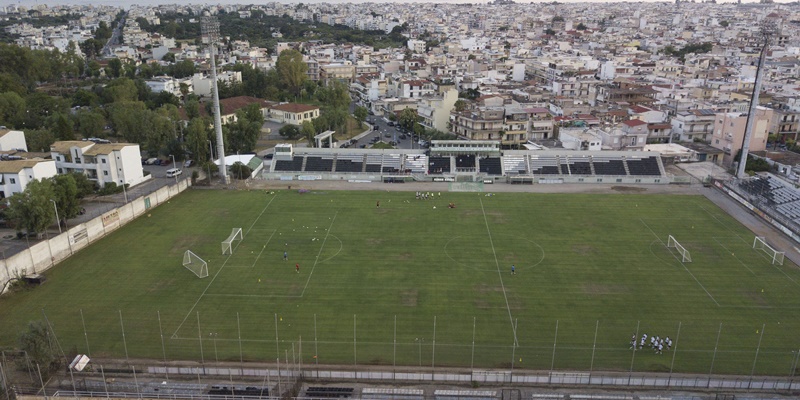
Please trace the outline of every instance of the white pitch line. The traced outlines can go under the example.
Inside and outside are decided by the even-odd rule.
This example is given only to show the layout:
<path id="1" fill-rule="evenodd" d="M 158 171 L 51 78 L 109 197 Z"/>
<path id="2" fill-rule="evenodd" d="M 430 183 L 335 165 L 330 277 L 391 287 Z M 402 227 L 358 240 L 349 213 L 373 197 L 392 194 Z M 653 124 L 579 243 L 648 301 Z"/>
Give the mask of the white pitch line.
<path id="1" fill-rule="evenodd" d="M 232 251 L 225 260 L 220 268 L 217 272 L 212 278 L 209 283 L 192 306 L 173 334 L 171 338 L 178 338 L 177 334 L 183 325 L 209 289 L 219 275 L 225 267 L 227 263 L 233 255 L 234 251 Z M 274 199 L 277 198 L 277 195 L 271 199 L 261 212 L 256 218 L 251 225 L 247 230 L 243 236 L 250 232 L 250 231 L 266 210 L 271 204 Z M 232 250 L 234 250 L 244 241 L 241 239 Z"/>
<path id="2" fill-rule="evenodd" d="M 518 342 L 516 329 L 508 300 L 506 291 L 504 285 L 502 274 L 496 252 L 493 242 L 491 231 L 488 224 L 488 221 L 482 201 L 482 199 L 479 199 L 490 243 L 492 249 L 495 262 L 497 270 L 500 280 L 502 290 L 506 304 L 506 308 L 508 313 L 513 334 L 514 338 L 514 345 L 517 346 Z"/>
<path id="3" fill-rule="evenodd" d="M 316 266 L 318 264 L 321 253 L 330 234 L 331 230 L 336 218 L 339 215 L 337 210 L 333 217 L 328 229 L 326 230 L 326 234 L 319 249 L 318 253 L 316 257 L 313 265 L 309 274 L 305 285 L 302 292 L 301 291 L 300 297 L 303 297 L 308 285 L 309 285 L 312 276 Z"/>
<path id="4" fill-rule="evenodd" d="M 684 269 L 695 281 L 702 289 L 715 304 L 720 308 L 720 305 L 706 288 L 700 282 L 691 272 L 682 261 L 678 260 Z M 666 246 L 662 240 L 658 236 L 649 226 L 643 219 L 639 218 L 640 222 L 642 222 L 647 228 L 660 242 Z M 677 256 L 675 256 L 668 248 L 668 250 L 677 260 Z"/>

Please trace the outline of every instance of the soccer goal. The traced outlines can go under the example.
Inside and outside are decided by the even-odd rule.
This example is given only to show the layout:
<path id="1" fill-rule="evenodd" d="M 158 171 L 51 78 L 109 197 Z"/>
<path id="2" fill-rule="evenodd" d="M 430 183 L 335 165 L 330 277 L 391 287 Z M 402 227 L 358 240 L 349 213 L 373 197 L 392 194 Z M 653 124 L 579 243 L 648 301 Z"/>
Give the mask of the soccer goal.
<path id="1" fill-rule="evenodd" d="M 207 263 L 202 259 L 191 251 L 187 250 L 184 254 L 183 261 L 183 266 L 191 271 L 200 278 L 204 278 L 208 276 L 208 272 Z"/>
<path id="2" fill-rule="evenodd" d="M 778 251 L 772 247 L 766 242 L 765 237 L 760 237 L 756 236 L 754 240 L 753 247 L 754 249 L 764 251 L 772 260 L 772 264 L 783 265 L 785 252 L 781 251 Z"/>
<path id="3" fill-rule="evenodd" d="M 682 262 L 692 262 L 691 256 L 688 250 L 687 250 L 671 235 L 669 235 L 667 245 L 668 248 L 675 247 L 682 256 Z"/>
<path id="4" fill-rule="evenodd" d="M 222 241 L 221 245 L 222 249 L 222 255 L 228 254 L 232 254 L 233 242 L 237 240 L 243 240 L 242 232 L 242 228 L 233 228 L 231 233 L 226 240 Z"/>

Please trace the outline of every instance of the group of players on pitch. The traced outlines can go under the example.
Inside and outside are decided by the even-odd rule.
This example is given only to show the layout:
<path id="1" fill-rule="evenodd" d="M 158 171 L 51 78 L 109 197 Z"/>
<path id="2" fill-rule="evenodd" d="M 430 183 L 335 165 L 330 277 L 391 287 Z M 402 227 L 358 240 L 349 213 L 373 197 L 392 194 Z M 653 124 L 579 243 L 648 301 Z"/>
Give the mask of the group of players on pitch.
<path id="1" fill-rule="evenodd" d="M 649 347 L 653 349 L 656 354 L 662 354 L 665 346 L 667 350 L 670 350 L 672 345 L 672 340 L 668 336 L 665 338 L 661 338 L 658 336 L 650 336 Z M 638 349 L 643 349 L 647 342 L 648 336 L 645 332 L 640 340 Z M 637 341 L 636 334 L 633 334 L 631 338 L 630 345 L 630 349 L 637 350 Z"/>

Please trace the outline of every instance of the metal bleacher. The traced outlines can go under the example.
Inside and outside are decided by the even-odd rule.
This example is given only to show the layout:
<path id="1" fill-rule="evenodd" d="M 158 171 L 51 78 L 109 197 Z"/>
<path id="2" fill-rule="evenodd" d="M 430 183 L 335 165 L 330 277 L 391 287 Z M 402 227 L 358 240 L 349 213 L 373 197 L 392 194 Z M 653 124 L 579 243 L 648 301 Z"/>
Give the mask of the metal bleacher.
<path id="1" fill-rule="evenodd" d="M 491 175 L 502 175 L 502 160 L 498 157 L 491 157 L 487 158 L 484 158 L 479 161 L 480 167 L 480 172 L 485 173 Z"/>
<path id="2" fill-rule="evenodd" d="M 372 173 L 381 172 L 381 168 L 383 156 L 380 154 L 366 154 L 366 167 L 365 172 Z"/>
<path id="3" fill-rule="evenodd" d="M 359 154 L 340 154 L 337 156 L 335 168 L 336 172 L 362 172 L 364 156 Z"/>
<path id="4" fill-rule="evenodd" d="M 528 156 L 522 155 L 506 155 L 502 157 L 503 165 L 503 169 L 506 174 L 513 175 L 528 175 L 529 173 L 527 168 L 526 157 Z"/>
<path id="5" fill-rule="evenodd" d="M 559 161 L 557 157 L 558 156 L 532 155 L 530 160 L 531 164 L 531 171 L 533 174 L 550 175 L 556 175 L 560 174 L 561 170 L 559 166 Z"/>
<path id="6" fill-rule="evenodd" d="M 592 156 L 592 163 L 594 167 L 595 175 L 627 175 L 623 161 L 617 157 L 601 156 Z"/>
<path id="7" fill-rule="evenodd" d="M 407 172 L 420 174 L 428 172 L 428 156 L 424 155 L 410 155 L 406 155 L 405 162 L 405 171 Z"/>
<path id="8" fill-rule="evenodd" d="M 303 162 L 303 156 L 294 156 L 291 161 L 286 160 L 282 160 L 276 161 L 274 171 L 301 171 Z"/>
<path id="9" fill-rule="evenodd" d="M 389 154 L 383 156 L 382 170 L 381 171 L 385 173 L 400 173 L 402 166 L 401 154 Z"/>
<path id="10" fill-rule="evenodd" d="M 629 158 L 626 160 L 628 167 L 630 175 L 648 175 L 657 176 L 662 174 L 658 161 L 656 157 L 647 157 L 643 158 Z"/>
<path id="11" fill-rule="evenodd" d="M 592 169 L 590 163 L 590 159 L 586 156 L 580 156 L 578 157 L 566 157 L 565 156 L 566 160 L 562 162 L 562 172 L 566 174 L 573 175 L 592 175 Z M 565 172 L 563 166 L 567 166 L 566 171 Z"/>
<path id="12" fill-rule="evenodd" d="M 329 155 L 325 156 L 306 156 L 306 162 L 305 171 L 324 172 L 332 172 L 333 166 L 333 157 Z"/>
<path id="13" fill-rule="evenodd" d="M 451 168 L 451 157 L 435 157 L 431 156 L 433 157 L 429 157 L 429 165 L 428 172 L 431 174 L 438 174 L 449 173 Z"/>

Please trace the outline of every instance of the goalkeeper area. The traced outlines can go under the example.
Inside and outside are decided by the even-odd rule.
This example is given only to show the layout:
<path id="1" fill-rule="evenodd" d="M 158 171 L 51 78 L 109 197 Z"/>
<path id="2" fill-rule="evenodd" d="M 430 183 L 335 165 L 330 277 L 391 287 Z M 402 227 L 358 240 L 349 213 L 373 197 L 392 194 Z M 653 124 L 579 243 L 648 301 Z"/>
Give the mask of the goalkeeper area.
<path id="1" fill-rule="evenodd" d="M 703 196 L 660 194 L 558 194 L 494 192 L 439 192 L 425 200 L 411 192 L 312 190 L 303 192 L 282 190 L 190 190 L 151 210 L 152 217 L 136 219 L 47 271 L 47 284 L 0 297 L 0 346 L 12 347 L 33 318 L 45 312 L 62 348 L 110 357 L 202 361 L 217 356 L 221 362 L 274 362 L 277 357 L 296 357 L 303 364 L 455 368 L 512 368 L 545 371 L 626 371 L 751 375 L 790 375 L 798 364 L 800 318 L 800 270 L 787 256 L 779 263 L 781 251 L 770 238 L 754 240 L 755 234 Z M 632 352 L 630 339 L 644 335 L 671 338 L 673 345 L 659 354 L 648 348 Z M 207 276 L 201 280 L 174 264 L 180 257 L 195 276 Z"/>

